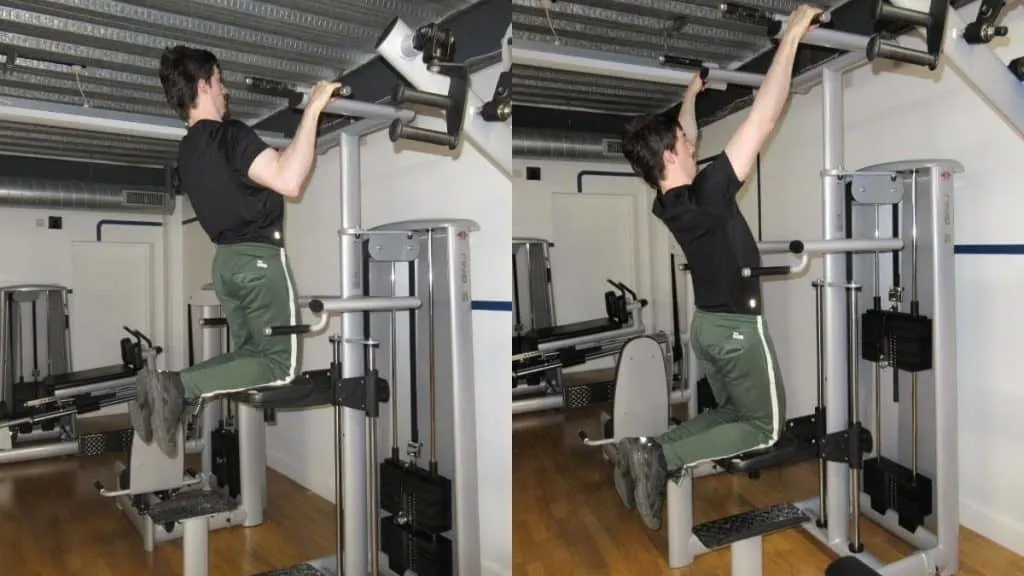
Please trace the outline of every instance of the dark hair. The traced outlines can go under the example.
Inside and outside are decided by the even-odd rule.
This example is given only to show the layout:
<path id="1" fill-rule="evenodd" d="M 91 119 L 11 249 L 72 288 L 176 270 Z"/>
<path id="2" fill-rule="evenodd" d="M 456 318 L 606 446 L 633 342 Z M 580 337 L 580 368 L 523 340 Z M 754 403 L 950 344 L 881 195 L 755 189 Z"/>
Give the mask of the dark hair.
<path id="1" fill-rule="evenodd" d="M 668 114 L 658 114 L 639 117 L 628 123 L 623 132 L 622 145 L 622 152 L 636 174 L 642 178 L 650 187 L 657 191 L 664 172 L 663 152 L 674 149 L 677 143 L 678 131 L 682 129 L 676 116 Z"/>
<path id="2" fill-rule="evenodd" d="M 160 59 L 160 80 L 168 103 L 183 120 L 187 121 L 189 112 L 196 103 L 199 80 L 209 81 L 220 67 L 217 58 L 209 50 L 192 48 L 182 45 L 166 48 Z"/>

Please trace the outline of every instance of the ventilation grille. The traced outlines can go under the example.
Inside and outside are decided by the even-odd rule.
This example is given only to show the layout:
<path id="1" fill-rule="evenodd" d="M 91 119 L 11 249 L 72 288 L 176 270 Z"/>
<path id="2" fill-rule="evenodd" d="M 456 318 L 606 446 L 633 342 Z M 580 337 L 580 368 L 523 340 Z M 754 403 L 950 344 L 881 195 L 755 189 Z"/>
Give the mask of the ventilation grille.
<path id="1" fill-rule="evenodd" d="M 605 154 L 609 155 L 622 156 L 622 144 L 621 140 L 617 139 L 604 139 L 603 143 Z"/>
<path id="2" fill-rule="evenodd" d="M 146 206 L 161 207 L 167 205 L 171 196 L 165 193 L 144 191 L 123 190 L 123 201 L 126 206 Z"/>

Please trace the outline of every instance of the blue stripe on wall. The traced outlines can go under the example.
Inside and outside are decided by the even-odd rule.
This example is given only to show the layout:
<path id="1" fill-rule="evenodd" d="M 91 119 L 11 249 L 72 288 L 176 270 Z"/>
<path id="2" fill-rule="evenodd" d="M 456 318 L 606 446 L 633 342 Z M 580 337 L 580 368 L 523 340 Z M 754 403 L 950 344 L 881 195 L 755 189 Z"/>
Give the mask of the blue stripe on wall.
<path id="1" fill-rule="evenodd" d="M 954 246 L 954 254 L 986 255 L 1024 255 L 1024 244 L 963 244 Z"/>
<path id="2" fill-rule="evenodd" d="M 506 311 L 511 312 L 513 308 L 512 301 L 475 300 L 474 300 L 471 303 L 471 310 L 494 311 Z"/>

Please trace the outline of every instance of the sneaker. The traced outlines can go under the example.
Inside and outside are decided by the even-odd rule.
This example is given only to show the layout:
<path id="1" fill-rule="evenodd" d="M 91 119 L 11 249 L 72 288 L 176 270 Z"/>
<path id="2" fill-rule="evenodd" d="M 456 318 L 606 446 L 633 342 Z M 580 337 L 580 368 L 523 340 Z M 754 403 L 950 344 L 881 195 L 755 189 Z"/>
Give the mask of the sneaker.
<path id="1" fill-rule="evenodd" d="M 646 526 L 651 530 L 659 530 L 661 525 L 661 515 L 667 480 L 667 473 L 663 464 L 660 445 L 646 438 L 629 446 L 627 451 L 631 474 L 635 485 L 634 497 L 637 509 Z"/>
<path id="2" fill-rule="evenodd" d="M 617 443 L 604 445 L 603 449 L 604 455 L 613 465 L 613 472 L 615 487 L 621 501 L 626 508 L 633 508 L 635 504 L 634 495 L 635 486 L 631 472 L 629 460 L 627 456 L 630 443 L 638 443 L 637 439 L 623 439 Z"/>
<path id="3" fill-rule="evenodd" d="M 179 372 L 158 372 L 154 377 L 149 379 L 149 398 L 152 408 L 153 437 L 160 450 L 169 458 L 177 458 L 177 447 L 178 430 L 181 425 L 185 407 L 184 398 L 184 389 Z"/>

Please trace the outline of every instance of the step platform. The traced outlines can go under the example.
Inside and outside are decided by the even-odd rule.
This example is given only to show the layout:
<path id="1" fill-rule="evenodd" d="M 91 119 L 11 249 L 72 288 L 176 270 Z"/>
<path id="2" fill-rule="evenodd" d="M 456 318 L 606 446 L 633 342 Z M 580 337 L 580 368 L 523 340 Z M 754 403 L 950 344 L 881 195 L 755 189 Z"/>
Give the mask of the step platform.
<path id="1" fill-rule="evenodd" d="M 174 523 L 190 519 L 216 515 L 234 510 L 239 506 L 233 499 L 219 492 L 207 491 L 190 491 L 178 493 L 173 497 L 156 503 L 150 506 L 146 512 L 155 524 L 161 525 Z"/>
<path id="2" fill-rule="evenodd" d="M 711 550 L 725 547 L 747 539 L 798 526 L 811 520 L 802 510 L 789 502 L 718 519 L 695 526 L 692 532 L 706 549 Z"/>
<path id="3" fill-rule="evenodd" d="M 858 558 L 853 556 L 846 556 L 835 561 L 826 568 L 825 576 L 880 576 L 880 574 Z"/>

